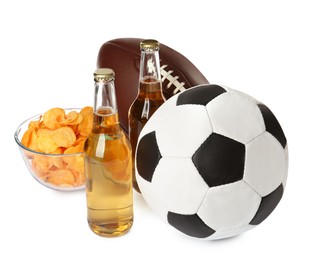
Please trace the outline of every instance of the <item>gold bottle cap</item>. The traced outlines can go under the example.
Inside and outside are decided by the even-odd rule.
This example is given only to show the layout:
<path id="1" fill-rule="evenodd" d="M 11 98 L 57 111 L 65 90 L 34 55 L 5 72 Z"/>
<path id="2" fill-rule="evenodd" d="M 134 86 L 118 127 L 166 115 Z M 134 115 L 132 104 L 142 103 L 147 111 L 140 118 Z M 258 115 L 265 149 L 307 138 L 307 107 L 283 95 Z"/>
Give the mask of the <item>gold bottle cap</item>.
<path id="1" fill-rule="evenodd" d="M 148 40 L 144 40 L 140 42 L 140 49 L 144 51 L 155 51 L 159 50 L 159 42 L 157 40 L 151 39 L 146 39 Z"/>
<path id="2" fill-rule="evenodd" d="M 113 70 L 109 68 L 98 68 L 100 69 L 96 69 L 94 73 L 94 78 L 95 82 L 103 81 L 107 81 L 114 80 L 115 78 L 115 74 Z"/>

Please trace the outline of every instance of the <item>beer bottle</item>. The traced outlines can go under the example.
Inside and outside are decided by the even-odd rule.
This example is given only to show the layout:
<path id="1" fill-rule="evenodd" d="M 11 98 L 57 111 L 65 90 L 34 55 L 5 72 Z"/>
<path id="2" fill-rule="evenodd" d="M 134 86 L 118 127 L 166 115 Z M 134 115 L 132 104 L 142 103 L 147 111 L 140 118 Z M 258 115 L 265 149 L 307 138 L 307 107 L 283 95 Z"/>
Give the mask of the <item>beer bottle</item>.
<path id="1" fill-rule="evenodd" d="M 132 153 L 133 163 L 135 160 L 135 151 L 139 135 L 143 127 L 155 111 L 164 103 L 165 99 L 162 92 L 162 86 L 160 72 L 159 47 L 159 42 L 155 40 L 143 40 L 140 44 L 141 55 L 139 79 L 139 88 L 138 95 L 130 107 L 128 116 L 129 124 L 129 137 L 132 148 Z M 136 191 L 140 192 L 139 188 L 136 181 L 134 167 L 134 163 L 133 164 L 133 186 Z"/>
<path id="2" fill-rule="evenodd" d="M 101 236 L 109 237 L 118 236 L 124 234 L 131 228 L 133 221 L 133 199 L 132 176 L 132 155 L 130 142 L 125 135 L 119 124 L 114 81 L 115 76 L 113 69 L 104 68 L 96 70 L 94 74 L 95 88 L 93 124 L 93 128 L 84 146 L 85 158 L 86 193 L 88 217 L 88 224 L 92 231 Z"/>

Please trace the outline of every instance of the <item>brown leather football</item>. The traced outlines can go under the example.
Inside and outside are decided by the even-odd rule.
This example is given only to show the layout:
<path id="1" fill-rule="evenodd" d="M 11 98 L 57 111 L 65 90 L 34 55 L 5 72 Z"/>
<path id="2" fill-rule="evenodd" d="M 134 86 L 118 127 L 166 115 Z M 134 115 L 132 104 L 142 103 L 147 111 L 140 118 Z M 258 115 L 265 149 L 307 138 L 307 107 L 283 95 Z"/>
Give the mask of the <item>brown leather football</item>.
<path id="1" fill-rule="evenodd" d="M 128 111 L 130 106 L 136 97 L 138 93 L 139 67 L 140 65 L 140 42 L 144 39 L 134 38 L 120 38 L 111 40 L 103 44 L 100 49 L 98 54 L 97 65 L 98 68 L 107 67 L 112 68 L 115 72 L 116 77 L 115 82 L 116 92 L 120 122 L 123 129 L 127 134 L 128 130 Z M 207 79 L 204 76 L 190 61 L 181 54 L 169 47 L 160 43 L 160 48 L 159 52 L 160 58 L 161 74 L 163 93 L 166 99 L 179 92 L 196 85 L 208 83 Z"/>

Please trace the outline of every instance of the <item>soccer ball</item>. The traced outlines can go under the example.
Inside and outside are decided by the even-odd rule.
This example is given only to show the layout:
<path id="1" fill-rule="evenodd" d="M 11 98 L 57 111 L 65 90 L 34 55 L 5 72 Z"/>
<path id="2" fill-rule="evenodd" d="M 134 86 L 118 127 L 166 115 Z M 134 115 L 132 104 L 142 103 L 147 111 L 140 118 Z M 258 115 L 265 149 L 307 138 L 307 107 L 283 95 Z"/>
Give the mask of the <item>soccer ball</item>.
<path id="1" fill-rule="evenodd" d="M 136 178 L 142 194 L 148 205 L 167 223 L 188 236 L 211 240 L 234 236 L 251 229 L 259 224 L 270 215 L 280 201 L 286 184 L 288 163 L 287 141 L 280 125 L 275 117 L 268 107 L 249 96 L 238 91 L 220 86 L 207 84 L 194 87 L 174 96 L 164 103 L 149 120 L 140 133 L 136 154 Z"/>

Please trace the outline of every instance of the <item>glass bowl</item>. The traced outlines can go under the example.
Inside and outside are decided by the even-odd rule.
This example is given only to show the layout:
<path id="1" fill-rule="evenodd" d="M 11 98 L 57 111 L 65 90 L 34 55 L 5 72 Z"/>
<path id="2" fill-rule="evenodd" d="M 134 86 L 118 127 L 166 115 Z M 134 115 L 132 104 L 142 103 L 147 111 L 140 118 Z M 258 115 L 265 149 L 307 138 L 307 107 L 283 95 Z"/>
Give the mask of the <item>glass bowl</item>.
<path id="1" fill-rule="evenodd" d="M 23 159 L 30 173 L 38 182 L 47 187 L 55 190 L 64 191 L 71 191 L 84 189 L 85 185 L 84 164 L 84 152 L 69 154 L 50 154 L 38 152 L 24 146 L 21 141 L 24 134 L 28 128 L 31 121 L 37 121 L 42 118 L 43 114 L 39 114 L 28 119 L 19 125 L 14 135 L 15 140 L 18 146 Z M 80 112 L 80 109 L 69 108 L 71 109 L 64 109 L 66 114 L 72 111 Z"/>

